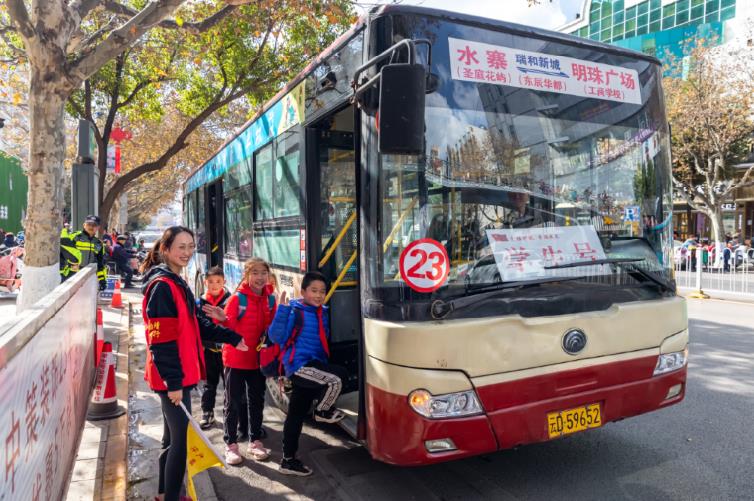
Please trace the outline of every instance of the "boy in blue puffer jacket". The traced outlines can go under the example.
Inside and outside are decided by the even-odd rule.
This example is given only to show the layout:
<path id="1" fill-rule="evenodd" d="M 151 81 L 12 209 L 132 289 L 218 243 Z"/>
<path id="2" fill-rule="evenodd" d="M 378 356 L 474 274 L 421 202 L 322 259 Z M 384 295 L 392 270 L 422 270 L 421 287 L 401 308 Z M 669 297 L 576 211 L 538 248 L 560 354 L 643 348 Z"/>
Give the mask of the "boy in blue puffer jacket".
<path id="1" fill-rule="evenodd" d="M 283 434 L 283 459 L 280 466 L 280 473 L 303 476 L 309 476 L 313 471 L 295 457 L 304 420 L 315 398 L 318 402 L 314 414 L 315 421 L 333 423 L 344 419 L 344 413 L 332 408 L 341 392 L 347 374 L 344 368 L 328 363 L 329 353 L 329 323 L 326 306 L 323 306 L 327 291 L 326 278 L 319 272 L 309 272 L 304 275 L 301 286 L 302 299 L 288 302 L 284 291 L 281 295 L 276 314 L 269 328 L 270 339 L 282 347 L 281 355 L 286 375 L 293 383 Z"/>

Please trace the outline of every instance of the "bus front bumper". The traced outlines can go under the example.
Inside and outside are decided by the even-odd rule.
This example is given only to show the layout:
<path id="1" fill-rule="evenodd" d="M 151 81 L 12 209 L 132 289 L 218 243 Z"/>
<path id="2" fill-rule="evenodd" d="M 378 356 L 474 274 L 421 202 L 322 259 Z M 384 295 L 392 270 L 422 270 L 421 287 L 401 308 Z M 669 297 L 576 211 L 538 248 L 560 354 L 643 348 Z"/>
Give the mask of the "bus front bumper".
<path id="1" fill-rule="evenodd" d="M 547 423 L 547 414 L 596 403 L 600 405 L 602 425 L 679 403 L 685 397 L 686 366 L 679 370 L 667 374 L 580 391 L 571 388 L 566 395 L 551 395 L 558 392 L 556 380 L 550 375 L 546 380 L 519 380 L 479 387 L 477 392 L 486 414 L 454 419 L 428 419 L 414 412 L 408 404 L 406 395 L 396 395 L 367 384 L 368 431 L 367 441 L 370 452 L 375 459 L 396 465 L 424 465 L 483 454 L 527 444 L 550 440 Z M 439 452 L 428 452 L 427 447 L 428 441 L 441 441 L 449 438 L 456 449 Z M 669 390 L 681 384 L 679 394 L 667 399 Z M 634 367 L 652 365 L 653 360 L 634 361 Z"/>

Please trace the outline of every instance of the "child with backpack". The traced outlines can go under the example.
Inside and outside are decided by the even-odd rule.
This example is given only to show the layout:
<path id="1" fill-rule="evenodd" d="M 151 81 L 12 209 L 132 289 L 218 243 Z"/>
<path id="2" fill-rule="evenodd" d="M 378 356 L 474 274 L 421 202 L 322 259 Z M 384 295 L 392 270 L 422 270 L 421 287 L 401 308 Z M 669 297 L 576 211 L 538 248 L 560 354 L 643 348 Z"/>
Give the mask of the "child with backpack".
<path id="1" fill-rule="evenodd" d="M 329 354 L 329 320 L 324 303 L 327 291 L 326 278 L 319 272 L 306 272 L 301 285 L 302 299 L 289 302 L 284 291 L 280 297 L 280 304 L 269 330 L 270 339 L 281 347 L 281 357 L 286 377 L 291 380 L 292 388 L 283 433 L 283 458 L 279 468 L 282 474 L 309 476 L 313 471 L 295 457 L 304 420 L 314 400 L 318 402 L 314 412 L 314 419 L 319 422 L 336 423 L 345 417 L 343 413 L 332 408 L 339 396 L 347 374 L 344 368 L 328 363 Z"/>
<path id="2" fill-rule="evenodd" d="M 249 441 L 247 453 L 253 460 L 262 461 L 268 459 L 270 451 L 266 449 L 261 441 L 263 436 L 262 425 L 266 379 L 260 371 L 258 351 L 254 349 L 249 352 L 241 352 L 228 346 L 223 346 L 223 360 L 225 371 L 224 440 L 226 444 L 225 456 L 228 464 L 237 465 L 244 461 L 238 447 L 237 423 L 240 415 L 246 413 L 249 420 Z M 269 284 L 270 267 L 267 262 L 260 258 L 254 257 L 245 262 L 242 281 L 227 303 L 225 310 L 227 318 L 225 325 L 241 335 L 248 346 L 257 348 L 262 335 L 270 324 L 276 309 L 276 303 L 272 288 Z M 242 394 L 246 395 L 246 406 L 242 402 Z"/>
<path id="3" fill-rule="evenodd" d="M 207 429 L 213 425 L 215 421 L 214 412 L 217 388 L 221 378 L 225 384 L 223 372 L 224 368 L 222 358 L 222 345 L 210 342 L 203 341 L 206 370 L 206 378 L 201 399 L 202 416 L 199 422 L 201 429 Z M 207 314 L 209 309 L 224 309 L 231 294 L 225 287 L 225 279 L 223 270 L 219 265 L 209 269 L 204 280 L 206 292 L 199 299 L 199 305 Z M 220 320 L 212 319 L 216 323 L 220 323 Z"/>

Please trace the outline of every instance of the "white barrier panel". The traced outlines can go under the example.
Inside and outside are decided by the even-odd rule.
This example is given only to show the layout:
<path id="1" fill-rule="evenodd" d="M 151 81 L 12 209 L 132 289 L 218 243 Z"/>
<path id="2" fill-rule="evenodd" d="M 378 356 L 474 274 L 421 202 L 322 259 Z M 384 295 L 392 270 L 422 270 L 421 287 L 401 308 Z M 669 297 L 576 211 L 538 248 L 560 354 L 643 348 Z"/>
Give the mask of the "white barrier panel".
<path id="1" fill-rule="evenodd" d="M 691 289 L 695 291 L 700 289 L 704 292 L 723 293 L 751 299 L 754 295 L 754 249 L 741 248 L 731 252 L 724 251 L 721 259 L 716 260 L 707 253 L 700 253 L 701 255 L 687 251 L 675 257 L 675 278 L 678 287 L 682 289 Z"/>
<path id="2" fill-rule="evenodd" d="M 94 375 L 93 352 L 96 327 L 96 301 L 97 291 L 96 268 L 89 266 L 61 285 L 41 301 L 20 315 L 8 330 L 0 334 L 0 479 L 0 500 L 47 500 L 62 499 L 65 494 L 84 422 Z"/>

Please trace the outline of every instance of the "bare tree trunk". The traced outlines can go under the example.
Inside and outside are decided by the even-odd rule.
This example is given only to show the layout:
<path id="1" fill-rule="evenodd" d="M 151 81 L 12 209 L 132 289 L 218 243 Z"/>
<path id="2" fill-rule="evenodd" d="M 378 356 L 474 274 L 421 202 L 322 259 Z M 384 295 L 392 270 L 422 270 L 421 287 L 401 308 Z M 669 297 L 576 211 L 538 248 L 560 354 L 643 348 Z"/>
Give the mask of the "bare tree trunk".
<path id="1" fill-rule="evenodd" d="M 712 227 L 713 238 L 715 242 L 715 266 L 717 266 L 721 263 L 723 247 L 725 240 L 722 212 L 720 208 L 716 206 L 709 215 Z"/>
<path id="2" fill-rule="evenodd" d="M 29 99 L 30 134 L 28 210 L 24 224 L 26 235 L 26 256 L 22 290 L 17 303 L 17 310 L 21 311 L 31 306 L 51 291 L 60 283 L 59 266 L 59 234 L 62 223 L 64 158 L 65 153 L 64 112 L 65 99 L 55 90 L 55 82 L 50 82 L 41 71 L 32 66 Z"/>

